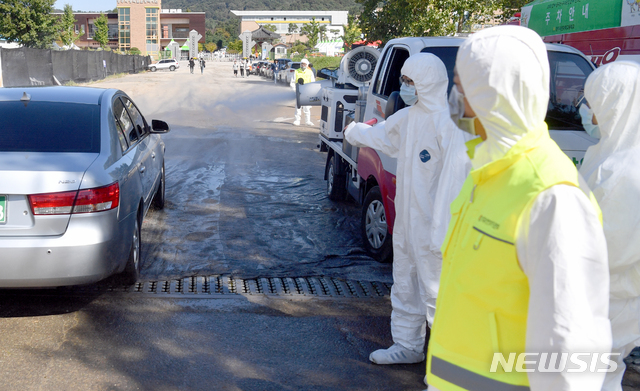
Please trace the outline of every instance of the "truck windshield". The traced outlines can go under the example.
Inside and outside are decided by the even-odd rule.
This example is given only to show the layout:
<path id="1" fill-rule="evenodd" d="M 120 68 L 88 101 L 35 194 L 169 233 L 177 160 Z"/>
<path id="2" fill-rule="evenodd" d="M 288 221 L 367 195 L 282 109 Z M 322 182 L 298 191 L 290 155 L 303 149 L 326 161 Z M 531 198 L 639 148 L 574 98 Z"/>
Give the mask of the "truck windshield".
<path id="1" fill-rule="evenodd" d="M 449 94 L 453 85 L 454 72 L 453 72 L 458 51 L 458 47 L 426 47 L 420 51 L 426 53 L 430 53 L 436 55 L 444 64 L 447 70 L 449 82 L 447 90 Z"/>
<path id="2" fill-rule="evenodd" d="M 550 66 L 550 97 L 547 115 L 545 120 L 550 129 L 561 130 L 583 130 L 579 113 L 579 109 L 576 105 L 583 95 L 585 82 L 587 78 L 593 70 L 590 64 L 582 57 L 576 54 L 552 51 L 548 51 L 548 55 Z"/>
<path id="3" fill-rule="evenodd" d="M 576 105 L 582 96 L 586 79 L 593 70 L 587 60 L 577 54 L 553 51 L 548 51 L 550 70 L 550 97 L 548 109 L 545 120 L 551 130 L 583 130 L 579 109 Z M 434 54 L 442 60 L 447 69 L 449 80 L 448 90 L 450 93 L 453 83 L 453 73 L 458 47 L 425 47 L 422 52 Z"/>

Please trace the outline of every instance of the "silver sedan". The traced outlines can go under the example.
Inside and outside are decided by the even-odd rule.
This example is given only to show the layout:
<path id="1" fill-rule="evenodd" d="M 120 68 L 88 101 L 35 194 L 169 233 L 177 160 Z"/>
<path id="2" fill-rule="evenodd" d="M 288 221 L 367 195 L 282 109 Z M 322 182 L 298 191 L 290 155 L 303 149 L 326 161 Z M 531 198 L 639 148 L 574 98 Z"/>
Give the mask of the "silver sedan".
<path id="1" fill-rule="evenodd" d="M 126 283 L 134 283 L 140 272 L 141 223 L 150 205 L 163 208 L 165 189 L 164 154 L 165 146 L 160 135 L 169 131 L 167 122 L 154 120 L 149 124 L 129 97 L 120 90 L 79 87 L 18 87 L 0 89 L 0 256 L 0 287 L 48 287 L 83 284 L 97 281 L 119 272 Z"/>

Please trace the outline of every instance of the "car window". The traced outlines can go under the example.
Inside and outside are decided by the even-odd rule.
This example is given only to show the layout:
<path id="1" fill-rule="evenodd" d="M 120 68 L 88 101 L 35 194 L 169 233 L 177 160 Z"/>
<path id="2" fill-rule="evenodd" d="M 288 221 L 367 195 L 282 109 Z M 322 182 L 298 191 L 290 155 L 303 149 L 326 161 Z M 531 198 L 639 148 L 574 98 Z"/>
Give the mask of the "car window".
<path id="1" fill-rule="evenodd" d="M 96 105 L 68 103 L 31 101 L 27 103 L 19 101 L 2 101 L 0 105 L 0 117 L 2 121 L 0 136 L 0 152 L 69 152 L 73 153 L 100 152 L 100 106 Z"/>
<path id="2" fill-rule="evenodd" d="M 115 128 L 119 142 L 122 152 L 125 152 L 128 148 L 128 144 L 126 140 L 125 133 L 125 131 L 120 122 L 117 118 L 117 117 L 114 113 L 113 121 L 115 124 L 114 128 Z"/>
<path id="3" fill-rule="evenodd" d="M 134 125 L 139 134 L 142 139 L 147 132 L 147 128 L 146 123 L 143 117 L 131 100 L 130 100 L 125 97 L 121 97 L 122 100 L 130 115 Z"/>
<path id="4" fill-rule="evenodd" d="M 582 97 L 584 92 L 584 86 L 586 79 L 593 70 L 587 60 L 577 54 L 549 51 L 548 55 L 550 67 L 550 97 L 547 115 L 545 120 L 550 128 L 560 130 L 583 130 L 579 110 L 576 106 Z"/>
<path id="5" fill-rule="evenodd" d="M 431 53 L 437 56 L 444 64 L 446 68 L 449 81 L 448 88 L 447 90 L 449 94 L 453 85 L 454 71 L 458 47 L 426 47 L 420 51 L 426 53 Z"/>
<path id="6" fill-rule="evenodd" d="M 292 69 L 299 69 L 300 67 L 300 63 L 292 63 L 291 66 Z"/>
<path id="7" fill-rule="evenodd" d="M 410 56 L 409 51 L 401 47 L 395 47 L 389 51 L 388 57 L 389 59 L 386 68 L 383 68 L 383 73 L 377 75 L 374 93 L 386 99 L 394 91 L 399 91 L 400 89 L 399 79 L 401 75 L 401 69 L 405 61 Z M 379 61 L 378 64 L 383 63 Z"/>
<path id="8" fill-rule="evenodd" d="M 113 109 L 116 120 L 129 143 L 130 144 L 134 144 L 138 140 L 139 136 L 137 132 L 131 119 L 120 98 L 116 98 L 114 102 L 114 107 Z"/>

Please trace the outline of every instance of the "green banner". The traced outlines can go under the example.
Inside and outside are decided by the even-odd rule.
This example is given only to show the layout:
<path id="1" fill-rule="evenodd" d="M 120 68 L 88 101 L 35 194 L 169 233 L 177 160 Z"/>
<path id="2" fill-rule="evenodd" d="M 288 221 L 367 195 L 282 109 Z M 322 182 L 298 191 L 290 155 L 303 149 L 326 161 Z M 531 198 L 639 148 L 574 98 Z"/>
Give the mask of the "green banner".
<path id="1" fill-rule="evenodd" d="M 617 27 L 621 25 L 622 4 L 623 0 L 539 0 L 522 7 L 521 24 L 534 30 L 541 36 L 546 36 Z"/>

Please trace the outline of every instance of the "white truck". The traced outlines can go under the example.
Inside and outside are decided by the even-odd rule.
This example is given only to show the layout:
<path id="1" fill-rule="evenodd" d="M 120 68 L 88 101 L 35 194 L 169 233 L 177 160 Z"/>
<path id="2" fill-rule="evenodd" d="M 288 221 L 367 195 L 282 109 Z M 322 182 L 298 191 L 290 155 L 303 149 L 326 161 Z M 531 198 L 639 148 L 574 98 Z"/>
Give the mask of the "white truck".
<path id="1" fill-rule="evenodd" d="M 453 71 L 458 48 L 465 38 L 452 37 L 397 38 L 388 42 L 380 54 L 370 48 L 358 48 L 345 55 L 338 70 L 320 70 L 319 75 L 330 80 L 301 86 L 297 91 L 298 105 L 322 105 L 320 128 L 320 150 L 327 153 L 325 176 L 327 183 L 327 195 L 330 199 L 338 201 L 350 196 L 362 205 L 361 220 L 361 230 L 363 245 L 368 254 L 378 261 L 389 262 L 392 256 L 391 236 L 395 215 L 394 201 L 395 195 L 396 160 L 370 148 L 355 148 L 343 140 L 343 130 L 350 120 L 373 123 L 381 121 L 405 105 L 398 95 L 402 65 L 410 55 L 421 52 L 428 52 L 437 55 L 446 66 L 449 76 L 449 92 L 453 84 Z M 595 68 L 579 50 L 563 45 L 547 44 L 551 72 L 549 108 L 546 119 L 552 137 L 578 167 L 581 163 L 587 148 L 598 141 L 587 135 L 582 126 L 577 104 L 581 99 L 586 78 Z"/>

